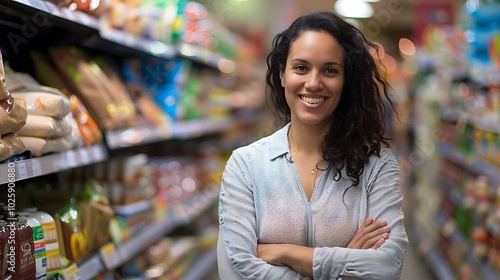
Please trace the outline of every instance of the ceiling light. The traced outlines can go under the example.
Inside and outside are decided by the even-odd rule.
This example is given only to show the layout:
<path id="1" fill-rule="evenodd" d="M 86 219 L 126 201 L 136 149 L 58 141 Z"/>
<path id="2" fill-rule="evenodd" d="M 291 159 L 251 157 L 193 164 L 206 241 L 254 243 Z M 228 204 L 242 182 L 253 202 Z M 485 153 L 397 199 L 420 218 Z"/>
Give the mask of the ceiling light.
<path id="1" fill-rule="evenodd" d="M 367 18 L 373 16 L 373 9 L 371 5 L 361 0 L 337 0 L 334 6 L 335 11 L 341 15 L 348 18 Z"/>

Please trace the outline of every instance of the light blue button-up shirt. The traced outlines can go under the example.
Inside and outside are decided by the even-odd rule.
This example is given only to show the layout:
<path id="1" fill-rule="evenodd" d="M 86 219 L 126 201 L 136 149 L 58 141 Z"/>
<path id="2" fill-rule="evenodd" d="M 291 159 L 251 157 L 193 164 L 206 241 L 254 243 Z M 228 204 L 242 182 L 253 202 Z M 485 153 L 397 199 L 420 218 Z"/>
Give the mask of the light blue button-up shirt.
<path id="1" fill-rule="evenodd" d="M 317 181 L 311 199 L 308 201 L 299 179 L 297 168 L 291 159 L 287 134 L 290 123 L 271 135 L 249 145 L 235 150 L 228 161 L 224 170 L 219 201 L 219 226 L 218 257 L 219 275 L 222 280 L 255 279 L 277 280 L 310 279 L 286 266 L 277 266 L 269 264 L 256 256 L 257 243 L 273 243 L 294 244 L 314 248 L 313 269 L 314 279 L 338 279 L 342 276 L 351 276 L 363 279 L 399 279 L 408 241 L 403 222 L 402 202 L 403 198 L 399 182 L 399 165 L 390 150 L 383 149 L 380 157 L 372 156 L 365 167 L 358 186 L 351 187 L 352 182 L 343 171 L 341 180 L 335 181 L 332 169 L 323 170 Z M 358 228 L 368 216 L 378 220 L 386 220 L 391 229 L 389 237 L 379 249 L 345 249 Z"/>

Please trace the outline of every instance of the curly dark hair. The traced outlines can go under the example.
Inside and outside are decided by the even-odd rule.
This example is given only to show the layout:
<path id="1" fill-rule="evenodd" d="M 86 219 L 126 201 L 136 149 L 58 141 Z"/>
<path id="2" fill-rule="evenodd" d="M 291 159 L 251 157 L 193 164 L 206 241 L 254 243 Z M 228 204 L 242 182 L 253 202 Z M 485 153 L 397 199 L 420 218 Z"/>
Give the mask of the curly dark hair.
<path id="1" fill-rule="evenodd" d="M 290 109 L 285 99 L 284 89 L 281 85 L 280 71 L 284 71 L 288 54 L 292 43 L 305 31 L 320 31 L 328 33 L 338 40 L 343 49 L 345 58 L 344 85 L 340 101 L 332 117 L 334 121 L 322 142 L 321 149 L 324 160 L 328 161 L 331 167 L 335 168 L 336 180 L 341 178 L 341 171 L 345 166 L 348 176 L 352 178 L 354 185 L 358 185 L 360 176 L 369 160 L 370 156 L 375 154 L 379 156 L 382 145 L 389 146 L 384 121 L 385 107 L 383 97 L 387 98 L 393 110 L 395 108 L 388 95 L 388 83 L 383 75 L 379 71 L 379 67 L 369 49 L 379 51 L 379 46 L 367 40 L 361 31 L 334 13 L 321 11 L 308 14 L 300 17 L 294 21 L 288 29 L 276 35 L 273 41 L 272 50 L 267 58 L 267 65 L 266 82 L 276 125 L 287 123 L 292 119 Z"/>

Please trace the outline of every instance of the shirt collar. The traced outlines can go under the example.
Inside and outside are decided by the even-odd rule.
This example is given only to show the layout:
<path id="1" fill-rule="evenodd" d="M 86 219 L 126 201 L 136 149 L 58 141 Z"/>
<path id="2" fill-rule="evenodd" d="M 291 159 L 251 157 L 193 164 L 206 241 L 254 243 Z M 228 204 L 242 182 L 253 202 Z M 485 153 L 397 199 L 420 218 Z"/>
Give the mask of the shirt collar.
<path id="1" fill-rule="evenodd" d="M 269 159 L 272 160 L 276 159 L 276 158 L 285 154 L 290 154 L 289 149 L 288 137 L 288 133 L 290 125 L 290 123 L 287 123 L 286 125 L 277 131 L 270 137 L 269 154 Z"/>

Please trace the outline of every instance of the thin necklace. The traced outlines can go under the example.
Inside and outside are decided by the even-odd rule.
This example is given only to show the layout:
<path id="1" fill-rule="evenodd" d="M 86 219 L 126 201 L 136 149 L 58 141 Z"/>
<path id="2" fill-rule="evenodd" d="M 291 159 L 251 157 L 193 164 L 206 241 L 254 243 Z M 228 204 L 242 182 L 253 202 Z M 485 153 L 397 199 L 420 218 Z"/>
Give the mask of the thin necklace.
<path id="1" fill-rule="evenodd" d="M 320 160 L 320 162 L 319 160 L 315 167 L 311 169 L 311 174 L 314 174 L 312 175 L 316 174 L 316 173 L 318 169 L 318 164 L 324 160 Z M 293 161 L 293 157 L 294 156 L 290 155 L 290 160 Z"/>

